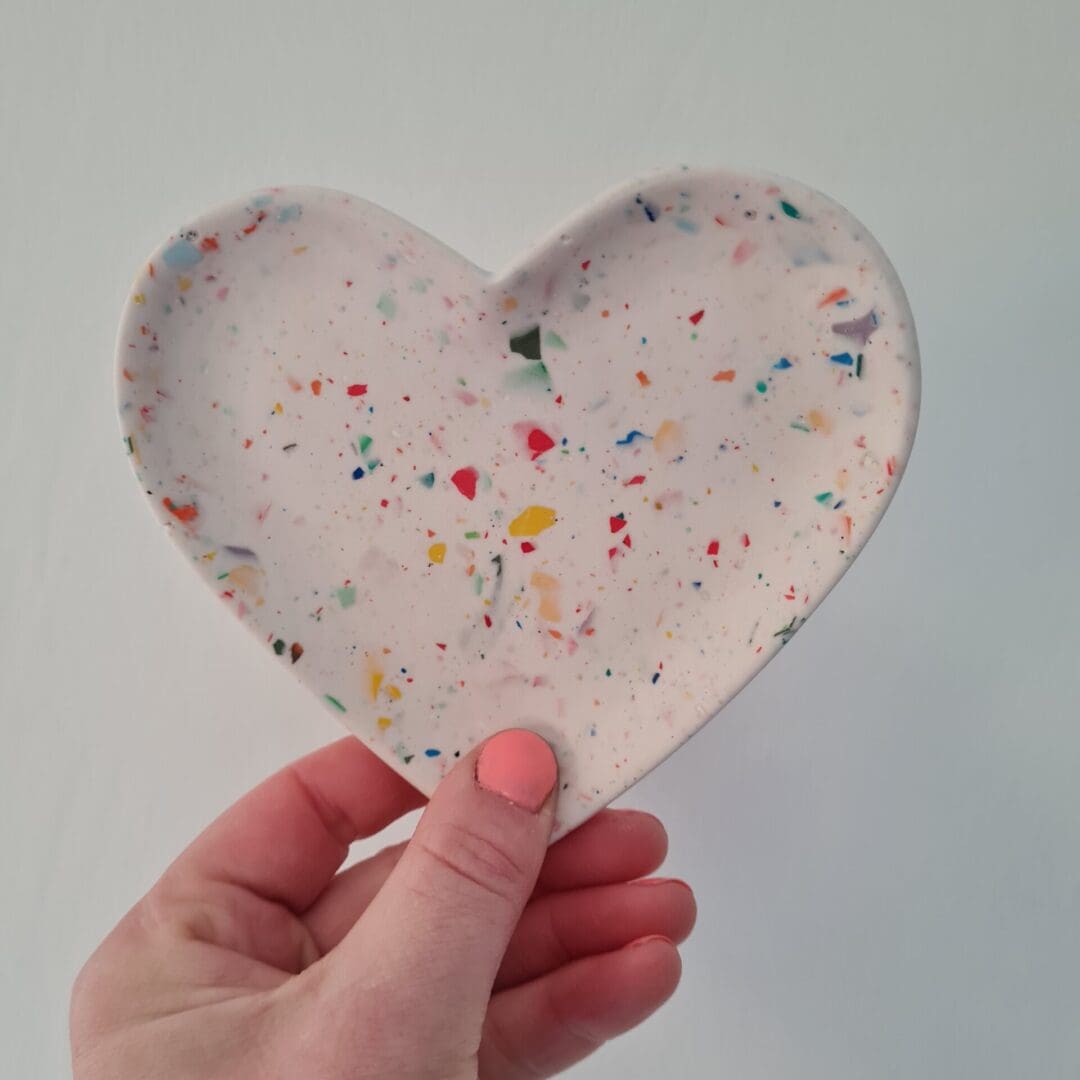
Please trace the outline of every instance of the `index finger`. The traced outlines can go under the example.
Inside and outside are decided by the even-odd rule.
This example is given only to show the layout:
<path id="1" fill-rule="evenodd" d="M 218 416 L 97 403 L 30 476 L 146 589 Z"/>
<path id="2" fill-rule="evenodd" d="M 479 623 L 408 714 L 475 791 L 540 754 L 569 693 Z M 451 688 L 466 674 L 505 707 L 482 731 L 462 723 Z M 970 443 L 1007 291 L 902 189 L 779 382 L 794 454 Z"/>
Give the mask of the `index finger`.
<path id="1" fill-rule="evenodd" d="M 168 868 L 162 881 L 193 878 L 235 885 L 302 913 L 327 887 L 342 863 L 352 842 L 372 835 L 425 802 L 425 797 L 374 755 L 357 739 L 349 735 L 292 763 L 257 786 L 217 818 Z"/>

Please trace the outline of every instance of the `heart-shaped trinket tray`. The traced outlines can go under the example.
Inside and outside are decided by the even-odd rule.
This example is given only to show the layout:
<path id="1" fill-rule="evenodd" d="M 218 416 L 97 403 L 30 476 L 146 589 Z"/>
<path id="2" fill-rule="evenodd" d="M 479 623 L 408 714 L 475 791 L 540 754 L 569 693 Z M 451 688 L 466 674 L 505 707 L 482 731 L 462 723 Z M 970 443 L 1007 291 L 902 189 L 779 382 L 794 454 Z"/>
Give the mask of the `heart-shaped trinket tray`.
<path id="1" fill-rule="evenodd" d="M 254 632 L 270 661 L 287 667 L 366 744 L 426 794 L 474 744 L 501 727 L 529 726 L 551 741 L 560 762 L 559 836 L 625 790 L 709 720 L 782 648 L 850 565 L 887 507 L 911 449 L 919 403 L 919 365 L 912 316 L 893 268 L 868 231 L 835 202 L 800 184 L 776 177 L 684 169 L 643 178 L 603 196 L 494 277 L 384 209 L 345 194 L 316 188 L 272 188 L 201 215 L 157 248 L 138 277 L 122 317 L 118 343 L 119 406 L 127 450 L 154 511 L 199 575 Z"/>

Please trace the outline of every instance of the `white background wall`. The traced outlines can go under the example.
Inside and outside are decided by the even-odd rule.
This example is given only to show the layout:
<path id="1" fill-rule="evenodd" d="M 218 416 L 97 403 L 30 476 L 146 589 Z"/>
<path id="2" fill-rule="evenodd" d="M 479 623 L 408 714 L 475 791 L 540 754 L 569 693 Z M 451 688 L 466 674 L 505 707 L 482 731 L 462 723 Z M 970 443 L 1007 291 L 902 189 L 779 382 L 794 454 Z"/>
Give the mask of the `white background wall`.
<path id="1" fill-rule="evenodd" d="M 649 1024 L 576 1071 L 581 1078 L 1051 1078 L 1080 1076 L 1080 542 L 1078 287 L 1080 283 L 1080 10 L 1073 0 L 611 2 L 239 3 L 4 2 L 0 7 L 0 398 L 0 1074 L 23 1080 L 65 1075 L 68 983 L 94 944 L 204 822 L 278 765 L 337 736 L 334 720 L 264 656 L 181 566 L 132 481 L 113 413 L 112 356 L 116 321 L 134 269 L 161 237 L 207 206 L 269 183 L 313 183 L 352 191 L 385 205 L 493 269 L 600 190 L 654 164 L 754 165 L 800 178 L 838 198 L 869 225 L 894 259 L 914 307 L 924 356 L 924 414 L 909 471 L 884 524 L 850 574 L 781 657 L 696 740 L 623 800 L 661 814 L 673 834 L 669 869 L 695 884 L 701 907 L 678 996 Z"/>

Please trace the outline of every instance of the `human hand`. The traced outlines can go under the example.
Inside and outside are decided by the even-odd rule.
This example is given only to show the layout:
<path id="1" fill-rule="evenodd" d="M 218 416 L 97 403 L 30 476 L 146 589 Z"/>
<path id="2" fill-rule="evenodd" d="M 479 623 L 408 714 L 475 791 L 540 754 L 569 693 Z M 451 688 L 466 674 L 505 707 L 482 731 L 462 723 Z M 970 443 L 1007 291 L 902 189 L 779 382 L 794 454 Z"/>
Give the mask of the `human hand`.
<path id="1" fill-rule="evenodd" d="M 546 742 L 525 731 L 497 734 L 448 773 L 424 812 L 413 838 L 338 873 L 351 841 L 370 836 L 425 801 L 419 793 L 350 736 L 287 766 L 234 805 L 197 838 L 110 934 L 81 971 L 72 994 L 71 1035 L 76 1080 L 293 1079 L 315 1080 L 529 1078 L 554 1075 L 643 1020 L 671 995 L 681 974 L 676 944 L 688 935 L 696 915 L 693 895 L 681 881 L 635 880 L 657 868 L 666 853 L 666 834 L 656 818 L 631 811 L 604 811 L 548 849 L 557 796 L 556 765 Z"/>

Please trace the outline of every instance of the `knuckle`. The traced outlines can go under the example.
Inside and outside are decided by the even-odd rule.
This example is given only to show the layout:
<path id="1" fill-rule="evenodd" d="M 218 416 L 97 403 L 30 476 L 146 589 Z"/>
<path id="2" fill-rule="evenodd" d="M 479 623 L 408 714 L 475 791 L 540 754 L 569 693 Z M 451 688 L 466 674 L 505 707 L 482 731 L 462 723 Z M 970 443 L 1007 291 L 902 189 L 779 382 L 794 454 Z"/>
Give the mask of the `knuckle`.
<path id="1" fill-rule="evenodd" d="M 545 933 L 550 957 L 554 966 L 561 967 L 575 958 L 575 953 L 568 944 L 564 935 L 555 903 L 544 904 L 545 913 L 544 920 Z"/>
<path id="2" fill-rule="evenodd" d="M 455 823 L 444 822 L 435 824 L 413 840 L 421 855 L 438 866 L 441 874 L 456 882 L 463 891 L 471 895 L 478 890 L 493 895 L 503 902 L 517 904 L 520 900 L 527 874 L 525 866 L 505 845 L 468 827 Z"/>
<path id="3" fill-rule="evenodd" d="M 507 1029 L 497 1010 L 489 1010 L 484 1024 L 479 1073 L 480 1080 L 506 1080 L 511 1077 L 517 1080 L 540 1080 L 551 1075 L 551 1070 L 530 1054 L 526 1053 L 512 1032 Z"/>
<path id="4" fill-rule="evenodd" d="M 545 993 L 544 1010 L 548 1016 L 550 1029 L 562 1032 L 561 1042 L 571 1048 L 576 1060 L 590 1055 L 602 1046 L 606 1039 L 582 1018 L 573 1016 L 570 1010 L 563 1002 L 557 991 L 549 986 Z"/>

